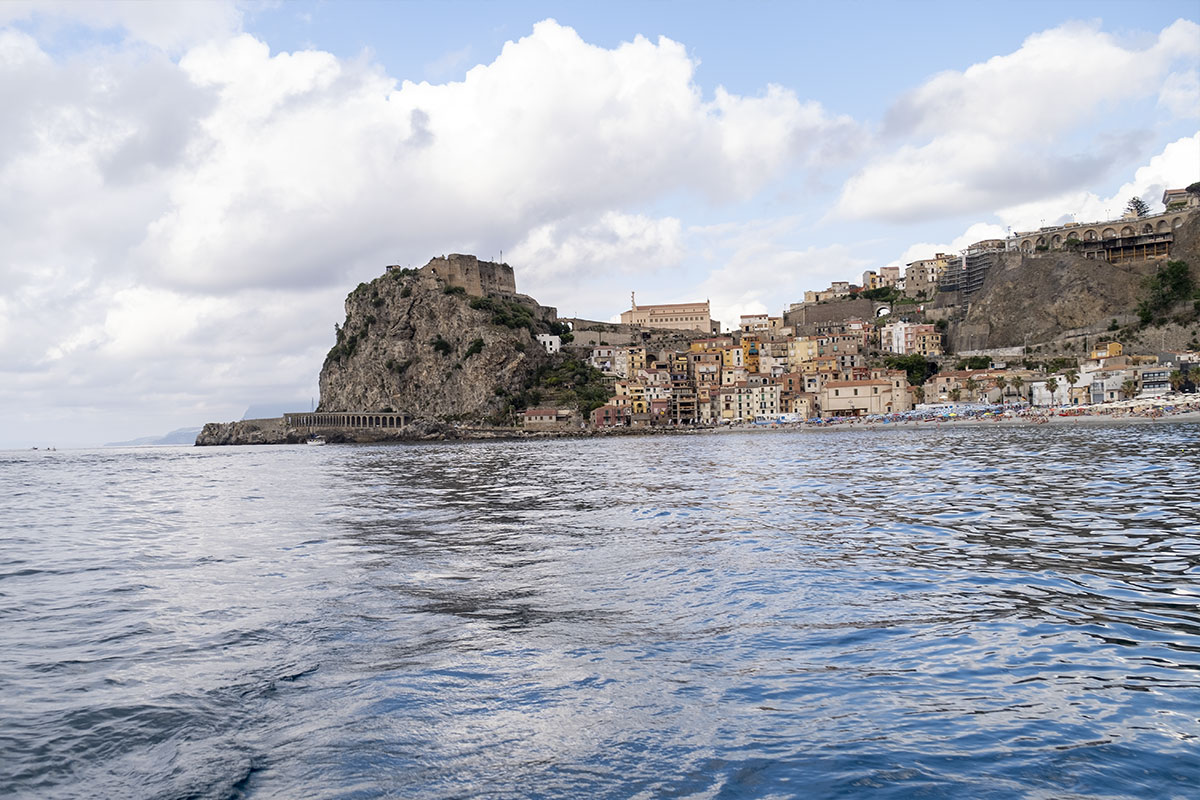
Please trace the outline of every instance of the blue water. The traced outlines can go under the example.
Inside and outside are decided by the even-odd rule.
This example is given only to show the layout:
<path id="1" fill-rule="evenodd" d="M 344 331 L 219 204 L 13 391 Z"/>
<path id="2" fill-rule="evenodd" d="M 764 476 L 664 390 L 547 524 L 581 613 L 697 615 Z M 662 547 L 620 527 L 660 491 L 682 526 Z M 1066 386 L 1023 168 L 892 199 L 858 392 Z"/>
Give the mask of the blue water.
<path id="1" fill-rule="evenodd" d="M 742 797 L 1180 798 L 1200 795 L 1200 425 L 1159 424 L 741 433 L 632 439 L 443 445 L 145 449 L 0 453 L 0 796 L 20 798 L 575 798 Z"/>

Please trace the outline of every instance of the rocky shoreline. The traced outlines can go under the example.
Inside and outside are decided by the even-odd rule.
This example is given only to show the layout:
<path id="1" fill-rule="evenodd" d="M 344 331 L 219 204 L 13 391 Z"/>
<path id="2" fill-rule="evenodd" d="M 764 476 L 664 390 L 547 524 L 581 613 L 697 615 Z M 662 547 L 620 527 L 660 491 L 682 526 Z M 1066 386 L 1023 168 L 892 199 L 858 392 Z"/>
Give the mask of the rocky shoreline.
<path id="1" fill-rule="evenodd" d="M 620 436 L 692 435 L 714 432 L 713 428 L 662 428 L 570 429 L 546 431 L 530 431 L 517 428 L 493 428 L 467 427 L 429 420 L 416 420 L 402 430 L 384 429 L 362 429 L 358 430 L 319 428 L 312 431 L 288 426 L 283 418 L 206 424 L 196 439 L 195 446 L 265 445 L 304 444 L 311 435 L 317 435 L 332 444 L 406 443 L 411 442 L 598 438 Z"/>
<path id="2" fill-rule="evenodd" d="M 889 421 L 849 420 L 824 424 L 801 423 L 773 426 L 748 424 L 721 427 L 573 429 L 550 431 L 529 431 L 513 428 L 490 428 L 467 427 L 429 420 L 417 420 L 401 431 L 328 429 L 313 430 L 330 444 L 409 443 L 414 442 L 565 439 L 716 434 L 734 432 L 812 432 L 851 429 L 871 430 L 1001 426 L 1107 424 L 1200 423 L 1200 410 L 1188 409 L 1179 413 L 1163 415 L 1121 414 L 1028 414 L 1003 417 L 946 419 L 937 417 Z M 311 432 L 289 426 L 280 418 L 206 424 L 196 440 L 195 446 L 304 444 Z"/>

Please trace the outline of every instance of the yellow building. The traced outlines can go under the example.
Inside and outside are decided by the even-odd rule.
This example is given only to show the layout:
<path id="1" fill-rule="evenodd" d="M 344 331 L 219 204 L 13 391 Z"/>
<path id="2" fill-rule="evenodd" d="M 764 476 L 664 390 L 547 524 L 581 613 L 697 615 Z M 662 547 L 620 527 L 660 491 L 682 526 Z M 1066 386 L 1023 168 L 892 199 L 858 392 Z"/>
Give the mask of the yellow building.
<path id="1" fill-rule="evenodd" d="M 689 303 L 646 305 L 638 306 L 635 296 L 631 294 L 631 310 L 621 313 L 621 323 L 661 329 L 700 331 L 707 334 L 719 330 L 719 323 L 714 323 L 710 315 L 709 301 Z"/>
<path id="2" fill-rule="evenodd" d="M 740 367 L 744 367 L 744 351 L 741 346 L 732 345 L 722 349 L 722 366 L 727 368 Z"/>
<path id="3" fill-rule="evenodd" d="M 756 338 L 752 337 L 744 337 L 741 345 L 743 354 L 742 361 L 743 365 L 749 372 L 754 373 L 759 372 L 759 344 Z"/>
<path id="4" fill-rule="evenodd" d="M 628 352 L 629 376 L 636 376 L 639 371 L 646 368 L 647 358 L 647 352 L 645 347 L 629 347 Z"/>
<path id="5" fill-rule="evenodd" d="M 804 366 L 821 354 L 818 342 L 815 338 L 800 337 L 790 341 L 788 345 L 787 358 L 789 372 L 804 372 Z"/>
<path id="6" fill-rule="evenodd" d="M 695 353 L 714 351 L 733 345 L 733 337 L 725 336 L 713 337 L 694 339 L 689 342 L 689 346 L 690 352 Z"/>

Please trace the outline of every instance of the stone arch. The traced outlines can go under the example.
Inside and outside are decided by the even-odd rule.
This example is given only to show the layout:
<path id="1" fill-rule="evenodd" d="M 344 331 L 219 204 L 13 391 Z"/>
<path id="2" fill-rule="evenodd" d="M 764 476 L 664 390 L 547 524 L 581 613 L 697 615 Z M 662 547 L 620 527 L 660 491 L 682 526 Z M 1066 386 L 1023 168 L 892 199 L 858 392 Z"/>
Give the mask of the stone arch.
<path id="1" fill-rule="evenodd" d="M 1102 235 L 1102 239 L 1111 239 L 1116 237 L 1116 232 L 1113 228 L 1109 227 L 1103 230 Z"/>
<path id="2" fill-rule="evenodd" d="M 1038 238 L 1036 242 L 1037 246 L 1044 246 L 1046 245 L 1046 241 L 1044 236 Z"/>
<path id="3" fill-rule="evenodd" d="M 1181 227 L 1183 223 L 1183 217 L 1175 217 L 1172 221 L 1172 227 L 1177 228 Z"/>
<path id="4" fill-rule="evenodd" d="M 1083 237 L 1085 241 L 1093 241 L 1097 240 L 1098 236 L 1096 229 L 1089 229 L 1084 232 L 1084 237 Z"/>
<path id="5" fill-rule="evenodd" d="M 1153 233 L 1154 229 L 1152 223 L 1144 223 L 1141 230 L 1142 234 L 1148 234 Z"/>
<path id="6" fill-rule="evenodd" d="M 1062 237 L 1058 234 L 1056 234 L 1052 237 L 1050 242 L 1052 246 L 1056 248 L 1060 246 L 1062 241 Z"/>
<path id="7" fill-rule="evenodd" d="M 1033 244 L 1031 240 L 1027 239 L 1021 242 L 1021 249 L 1027 252 L 1033 250 Z"/>
<path id="8" fill-rule="evenodd" d="M 1161 233 L 1169 231 L 1170 225 L 1167 220 L 1163 219 L 1157 223 L 1157 232 Z"/>
<path id="9" fill-rule="evenodd" d="M 1127 225 L 1121 228 L 1121 237 L 1128 237 L 1134 235 L 1134 230 L 1131 226 Z"/>

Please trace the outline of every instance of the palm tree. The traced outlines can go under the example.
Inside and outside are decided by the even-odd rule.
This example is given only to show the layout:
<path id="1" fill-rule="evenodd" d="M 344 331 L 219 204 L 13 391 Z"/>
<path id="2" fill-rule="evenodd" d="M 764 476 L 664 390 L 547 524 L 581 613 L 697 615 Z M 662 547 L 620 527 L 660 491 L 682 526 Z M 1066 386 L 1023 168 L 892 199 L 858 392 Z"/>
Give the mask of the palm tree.
<path id="1" fill-rule="evenodd" d="M 1180 370 L 1173 370 L 1169 376 L 1169 381 L 1173 391 L 1181 392 L 1186 382 L 1186 380 L 1183 374 Z"/>
<path id="2" fill-rule="evenodd" d="M 1126 379 L 1121 386 L 1121 392 L 1126 399 L 1132 398 L 1138 389 L 1135 381 L 1131 379 Z"/>
<path id="3" fill-rule="evenodd" d="M 974 380 L 974 378 L 969 377 L 964 384 L 968 392 L 970 397 L 974 398 L 978 387 L 978 382 Z"/>
<path id="4" fill-rule="evenodd" d="M 913 395 L 915 400 L 919 403 L 923 403 L 925 398 L 925 390 L 923 386 L 915 386 L 912 390 Z"/>
<path id="5" fill-rule="evenodd" d="M 1019 397 L 1023 397 L 1021 390 L 1024 384 L 1024 379 L 1019 375 L 1012 378 L 1010 383 Z"/>
<path id="6" fill-rule="evenodd" d="M 1051 405 L 1055 404 L 1055 396 L 1058 386 L 1057 378 L 1051 377 L 1045 383 L 1046 387 L 1050 394 Z"/>
<path id="7" fill-rule="evenodd" d="M 949 399 L 954 402 L 958 402 L 961 396 L 961 390 L 958 388 L 954 388 L 949 391 Z"/>
<path id="8" fill-rule="evenodd" d="M 1001 392 L 1001 402 L 1003 402 L 1006 392 L 1005 393 L 1008 383 L 1006 378 L 1002 376 L 995 377 L 995 385 Z"/>

